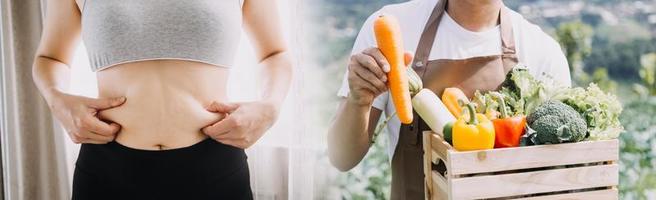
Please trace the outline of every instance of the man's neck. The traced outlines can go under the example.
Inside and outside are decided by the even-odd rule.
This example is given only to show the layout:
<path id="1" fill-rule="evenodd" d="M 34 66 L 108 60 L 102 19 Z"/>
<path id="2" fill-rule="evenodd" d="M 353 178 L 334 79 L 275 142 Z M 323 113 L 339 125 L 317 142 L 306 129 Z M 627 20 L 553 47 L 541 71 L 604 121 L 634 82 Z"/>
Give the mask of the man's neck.
<path id="1" fill-rule="evenodd" d="M 477 32 L 484 31 L 494 27 L 499 24 L 499 12 L 502 6 L 502 0 L 449 0 L 447 11 L 450 17 L 454 19 L 459 25 L 470 31 Z"/>

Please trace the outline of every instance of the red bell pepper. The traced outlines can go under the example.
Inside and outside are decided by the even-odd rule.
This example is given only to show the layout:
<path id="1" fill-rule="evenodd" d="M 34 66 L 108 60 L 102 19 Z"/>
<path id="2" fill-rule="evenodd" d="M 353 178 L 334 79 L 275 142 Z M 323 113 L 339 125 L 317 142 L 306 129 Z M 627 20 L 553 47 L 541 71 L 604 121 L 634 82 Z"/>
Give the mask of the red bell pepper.
<path id="1" fill-rule="evenodd" d="M 500 118 L 492 120 L 494 127 L 496 136 L 495 139 L 495 148 L 515 147 L 519 146 L 520 140 L 525 132 L 526 124 L 526 116 L 522 115 L 513 116 L 513 117 L 508 116 L 508 112 L 506 106 L 505 101 L 503 97 L 499 92 L 495 96 L 497 97 L 499 102 L 500 107 Z"/>

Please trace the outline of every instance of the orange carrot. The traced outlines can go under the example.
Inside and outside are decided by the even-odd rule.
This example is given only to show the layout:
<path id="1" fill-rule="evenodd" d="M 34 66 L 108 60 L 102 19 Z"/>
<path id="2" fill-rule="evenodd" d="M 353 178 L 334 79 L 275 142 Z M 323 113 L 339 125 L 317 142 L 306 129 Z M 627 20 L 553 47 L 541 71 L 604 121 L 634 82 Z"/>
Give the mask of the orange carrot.
<path id="1" fill-rule="evenodd" d="M 378 47 L 386 58 L 390 65 L 390 72 L 387 73 L 389 90 L 398 116 L 400 120 L 403 124 L 410 124 L 413 120 L 412 106 L 408 80 L 404 63 L 404 52 L 401 31 L 397 19 L 392 16 L 382 15 L 375 20 L 374 25 L 374 30 Z"/>

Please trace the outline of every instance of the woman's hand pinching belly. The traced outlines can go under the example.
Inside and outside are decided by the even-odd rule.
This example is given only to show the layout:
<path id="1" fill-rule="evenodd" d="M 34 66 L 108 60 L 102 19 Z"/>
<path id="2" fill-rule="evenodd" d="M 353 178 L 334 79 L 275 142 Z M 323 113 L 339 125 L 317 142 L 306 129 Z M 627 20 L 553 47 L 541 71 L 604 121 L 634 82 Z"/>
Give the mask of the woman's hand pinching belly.
<path id="1" fill-rule="evenodd" d="M 119 124 L 112 122 L 106 122 L 99 119 L 98 114 L 100 111 L 120 106 L 126 101 L 125 97 L 97 99 L 71 95 L 63 93 L 59 93 L 50 106 L 51 110 L 55 116 L 62 124 L 72 141 L 77 144 L 81 143 L 104 144 L 113 141 L 117 133 L 122 128 Z"/>
<path id="2" fill-rule="evenodd" d="M 206 108 L 210 112 L 226 114 L 225 118 L 221 120 L 203 128 L 202 132 L 217 141 L 229 145 L 244 149 L 248 148 L 256 142 L 273 124 L 276 120 L 279 112 L 277 105 L 264 101 L 255 101 L 257 102 L 233 103 L 222 103 L 214 102 Z"/>

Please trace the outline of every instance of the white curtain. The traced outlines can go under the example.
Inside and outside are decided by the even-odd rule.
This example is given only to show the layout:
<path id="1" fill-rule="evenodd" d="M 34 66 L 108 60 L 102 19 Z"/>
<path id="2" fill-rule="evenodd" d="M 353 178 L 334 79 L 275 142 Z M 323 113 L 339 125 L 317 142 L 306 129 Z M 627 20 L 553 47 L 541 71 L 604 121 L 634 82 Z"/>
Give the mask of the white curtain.
<path id="1" fill-rule="evenodd" d="M 0 0 L 1 28 L 0 42 L 2 49 L 1 53 L 0 88 L 0 141 L 2 161 L 2 191 L 4 199 L 18 200 L 45 199 L 69 199 L 68 192 L 69 188 L 65 168 L 64 152 L 62 148 L 63 141 L 57 136 L 63 134 L 54 125 L 55 123 L 49 112 L 47 105 L 38 92 L 32 81 L 31 68 L 36 48 L 39 40 L 42 27 L 43 3 L 38 0 Z"/>
<path id="2" fill-rule="evenodd" d="M 303 87 L 304 67 L 309 61 L 305 51 L 305 39 L 302 13 L 306 9 L 301 0 L 278 0 L 284 33 L 290 49 L 294 65 L 294 77 L 291 90 L 281 110 L 279 121 L 254 146 L 247 150 L 251 175 L 251 185 L 256 199 L 322 199 L 320 192 L 314 192 L 318 188 L 322 188 L 324 184 L 319 181 L 315 181 L 315 173 L 318 168 L 316 159 L 319 151 L 317 141 L 323 139 L 320 132 L 313 132 L 308 129 L 310 116 L 313 112 L 308 112 L 307 91 L 308 87 Z M 251 75 L 259 72 L 252 48 L 244 33 L 237 54 L 235 67 L 231 71 L 228 89 L 228 95 L 231 101 L 249 101 L 257 98 L 259 84 Z M 78 49 L 73 66 L 71 89 L 72 93 L 93 97 L 97 96 L 97 90 L 95 76 L 90 70 L 84 47 Z M 61 139 L 65 141 L 68 170 L 68 176 L 72 178 L 73 164 L 77 156 L 79 145 L 72 144 L 64 134 L 60 134 Z"/>

